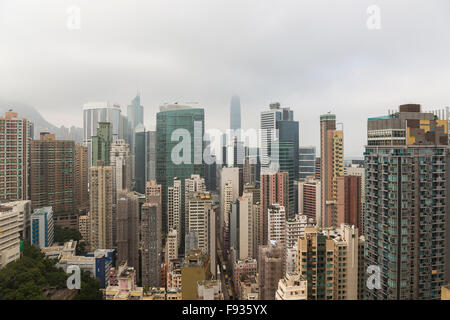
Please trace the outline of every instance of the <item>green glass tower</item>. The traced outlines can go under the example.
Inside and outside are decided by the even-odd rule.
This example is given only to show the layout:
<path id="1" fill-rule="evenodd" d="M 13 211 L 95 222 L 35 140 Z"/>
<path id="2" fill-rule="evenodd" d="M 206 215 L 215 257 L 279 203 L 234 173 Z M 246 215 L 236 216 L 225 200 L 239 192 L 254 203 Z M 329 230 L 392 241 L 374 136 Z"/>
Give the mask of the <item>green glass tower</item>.
<path id="1" fill-rule="evenodd" d="M 203 178 L 204 172 L 203 154 L 205 147 L 205 143 L 203 142 L 204 130 L 204 109 L 196 107 L 174 104 L 161 106 L 160 111 L 157 115 L 157 120 L 156 129 L 157 133 L 156 144 L 157 153 L 156 162 L 156 179 L 158 184 L 161 184 L 162 188 L 163 226 L 162 227 L 164 237 L 167 233 L 167 191 L 168 187 L 173 185 L 173 179 L 176 177 L 180 179 L 182 183 L 182 199 L 181 203 L 184 203 L 184 187 L 185 179 L 190 178 L 191 174 L 200 174 Z M 181 248 L 184 248 L 184 236 L 185 232 L 184 223 L 185 219 L 184 206 L 181 207 Z M 172 158 L 173 155 L 189 160 L 180 162 Z M 182 151 L 178 152 L 180 145 L 187 146 Z M 184 138 L 186 134 L 190 137 L 188 139 Z"/>
<path id="2" fill-rule="evenodd" d="M 98 122 L 99 126 L 97 130 L 97 135 L 91 137 L 92 143 L 92 166 L 97 166 L 97 161 L 99 160 L 103 161 L 104 165 L 108 166 L 110 162 L 110 147 L 112 139 L 111 134 L 111 127 L 109 122 Z"/>

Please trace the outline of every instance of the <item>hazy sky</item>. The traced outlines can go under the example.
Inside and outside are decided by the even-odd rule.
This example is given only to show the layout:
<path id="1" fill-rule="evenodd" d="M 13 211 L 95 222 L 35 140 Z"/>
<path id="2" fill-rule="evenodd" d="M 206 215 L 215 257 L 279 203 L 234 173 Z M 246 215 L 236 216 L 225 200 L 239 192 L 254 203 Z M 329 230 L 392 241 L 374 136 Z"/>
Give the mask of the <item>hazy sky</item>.
<path id="1" fill-rule="evenodd" d="M 57 125 L 82 125 L 82 106 L 85 102 L 108 100 L 121 105 L 123 111 L 139 89 L 145 110 L 145 125 L 155 128 L 155 115 L 162 102 L 196 101 L 205 108 L 207 128 L 227 129 L 229 121 L 229 107 L 231 96 L 236 93 L 240 95 L 242 107 L 242 124 L 244 128 L 259 127 L 259 112 L 268 108 L 269 103 L 277 101 L 294 109 L 294 116 L 300 123 L 300 144 L 319 146 L 319 115 L 332 110 L 344 124 L 345 156 L 361 156 L 365 139 L 367 117 L 381 115 L 403 103 L 420 103 L 429 110 L 450 105 L 450 1 L 446 0 L 329 0 L 275 0 L 85 0 L 0 0 L 0 98 L 21 102 L 35 106 L 46 119 Z M 367 7 L 377 5 L 381 10 L 381 30 L 370 30 L 367 26 Z M 67 24 L 70 17 L 67 11 L 71 5 L 80 8 L 80 29 L 68 29 Z"/>

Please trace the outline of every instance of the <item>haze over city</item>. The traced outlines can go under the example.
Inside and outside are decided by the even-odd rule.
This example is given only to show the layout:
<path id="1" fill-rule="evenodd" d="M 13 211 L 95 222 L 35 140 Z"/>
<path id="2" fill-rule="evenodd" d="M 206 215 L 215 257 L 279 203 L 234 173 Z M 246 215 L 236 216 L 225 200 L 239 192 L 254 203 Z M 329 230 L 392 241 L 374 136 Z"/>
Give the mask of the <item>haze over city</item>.
<path id="1" fill-rule="evenodd" d="M 259 128 L 258 114 L 273 102 L 292 108 L 299 123 L 301 145 L 319 145 L 319 115 L 331 111 L 337 115 L 337 121 L 344 123 L 345 157 L 361 157 L 366 140 L 365 135 L 368 117 L 381 115 L 403 103 L 421 103 L 425 111 L 449 106 L 450 63 L 447 57 L 450 47 L 447 32 L 450 28 L 448 1 L 381 1 L 285 1 L 214 1 L 206 0 L 120 1 L 0 0 L 0 99 L 27 104 L 36 108 L 46 120 L 56 125 L 82 126 L 82 105 L 89 101 L 107 101 L 120 104 L 123 111 L 139 90 L 145 110 L 145 125 L 154 129 L 156 112 L 162 103 L 180 101 L 195 101 L 205 108 L 207 128 L 227 129 L 231 96 L 238 93 L 241 99 L 243 128 Z M 381 10 L 381 29 L 372 30 L 367 27 L 369 5 L 377 5 Z M 74 6 L 80 9 L 80 29 L 68 29 L 69 8 Z"/>

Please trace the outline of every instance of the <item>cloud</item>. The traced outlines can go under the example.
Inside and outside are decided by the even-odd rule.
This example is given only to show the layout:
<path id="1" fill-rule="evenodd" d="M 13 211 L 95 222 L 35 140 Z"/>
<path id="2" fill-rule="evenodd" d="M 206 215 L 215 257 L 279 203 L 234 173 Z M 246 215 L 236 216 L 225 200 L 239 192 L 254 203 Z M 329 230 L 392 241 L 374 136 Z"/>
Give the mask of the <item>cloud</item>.
<path id="1" fill-rule="evenodd" d="M 188 0 L 118 1 L 0 0 L 0 97 L 33 105 L 52 123 L 66 125 L 82 123 L 81 105 L 90 100 L 108 100 L 121 104 L 123 111 L 137 90 L 141 91 L 145 112 L 145 125 L 155 127 L 155 115 L 161 103 L 175 101 L 198 101 L 206 110 L 206 127 L 226 129 L 231 94 L 238 93 L 241 97 L 243 127 L 259 127 L 259 113 L 275 100 L 295 109 L 295 118 L 300 121 L 300 140 L 302 144 L 319 146 L 319 115 L 332 110 L 344 125 L 346 156 L 362 155 L 367 117 L 383 114 L 402 103 L 417 102 L 431 109 L 448 105 L 450 64 L 448 60 L 450 20 L 447 15 L 450 5 L 446 0 L 427 1 L 413 0 L 338 1 L 298 0 Z M 381 8 L 381 30 L 368 30 L 366 7 L 375 4 Z M 67 25 L 67 7 L 77 5 L 81 12 L 81 30 L 68 30 Z"/>

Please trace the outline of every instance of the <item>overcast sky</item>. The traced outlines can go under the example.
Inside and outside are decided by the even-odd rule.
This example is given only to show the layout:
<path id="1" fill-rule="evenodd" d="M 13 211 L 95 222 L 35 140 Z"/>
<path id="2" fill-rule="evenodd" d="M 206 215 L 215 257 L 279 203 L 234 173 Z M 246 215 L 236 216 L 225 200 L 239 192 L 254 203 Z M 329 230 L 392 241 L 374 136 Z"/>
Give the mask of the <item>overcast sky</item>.
<path id="1" fill-rule="evenodd" d="M 57 125 L 82 125 L 82 106 L 85 102 L 108 100 L 121 105 L 123 111 L 139 89 L 145 110 L 145 126 L 155 128 L 155 115 L 162 102 L 196 101 L 206 109 L 206 128 L 226 129 L 229 124 L 229 107 L 231 95 L 240 94 L 242 109 L 242 124 L 244 128 L 259 128 L 259 113 L 275 100 L 294 109 L 294 118 L 300 122 L 300 144 L 319 146 L 319 115 L 331 111 L 337 115 L 337 121 L 344 123 L 345 153 L 347 157 L 361 155 L 365 141 L 367 117 L 385 114 L 403 103 L 420 103 L 428 110 L 450 106 L 450 1 L 446 0 L 329 0 L 143 0 L 139 1 L 127 0 L 0 0 L 0 98 L 22 102 L 36 107 L 47 120 Z M 381 10 L 381 30 L 372 30 L 367 27 L 369 5 L 377 5 Z M 68 29 L 69 6 L 80 7 L 80 29 Z"/>

